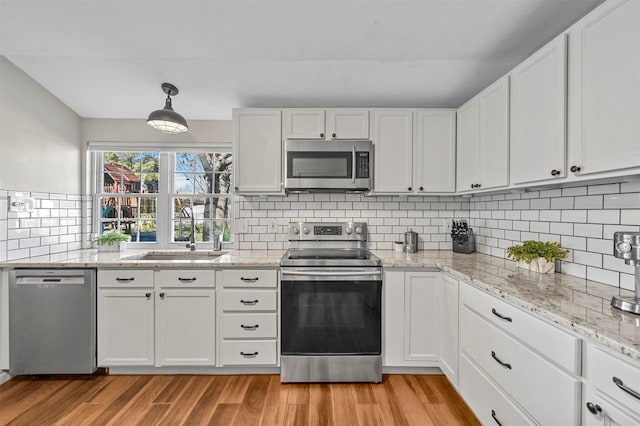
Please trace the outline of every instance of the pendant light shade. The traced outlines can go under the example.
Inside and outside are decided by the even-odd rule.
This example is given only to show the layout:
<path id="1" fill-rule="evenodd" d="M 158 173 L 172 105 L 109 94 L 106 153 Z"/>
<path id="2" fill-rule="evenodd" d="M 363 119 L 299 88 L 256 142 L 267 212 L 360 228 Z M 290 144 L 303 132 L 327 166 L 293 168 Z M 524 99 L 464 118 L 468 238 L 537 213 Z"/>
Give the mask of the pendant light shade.
<path id="1" fill-rule="evenodd" d="M 178 89 L 173 85 L 169 83 L 163 83 L 161 86 L 163 91 L 167 96 L 164 108 L 159 110 L 153 111 L 149 116 L 147 120 L 147 124 L 163 133 L 170 134 L 178 134 L 188 131 L 188 126 L 186 120 L 179 114 L 174 111 L 172 107 L 171 96 L 174 96 L 178 94 Z"/>

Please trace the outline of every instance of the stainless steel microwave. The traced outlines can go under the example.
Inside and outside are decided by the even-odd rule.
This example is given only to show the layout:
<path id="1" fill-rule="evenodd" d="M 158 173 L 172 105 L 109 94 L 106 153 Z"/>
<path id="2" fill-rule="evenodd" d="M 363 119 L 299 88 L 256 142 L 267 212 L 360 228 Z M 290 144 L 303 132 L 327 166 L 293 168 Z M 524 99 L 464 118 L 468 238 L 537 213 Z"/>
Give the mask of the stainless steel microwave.
<path id="1" fill-rule="evenodd" d="M 292 140 L 285 140 L 285 174 L 284 185 L 287 192 L 352 191 L 365 192 L 372 189 L 373 175 L 373 145 L 371 140 Z"/>

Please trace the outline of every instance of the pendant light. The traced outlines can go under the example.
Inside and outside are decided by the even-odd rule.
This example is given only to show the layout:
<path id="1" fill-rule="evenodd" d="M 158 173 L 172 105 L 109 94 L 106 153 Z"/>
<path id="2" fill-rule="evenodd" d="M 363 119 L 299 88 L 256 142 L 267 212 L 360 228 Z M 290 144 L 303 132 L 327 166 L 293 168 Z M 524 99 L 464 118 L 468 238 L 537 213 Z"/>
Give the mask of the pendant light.
<path id="1" fill-rule="evenodd" d="M 164 108 L 159 110 L 153 111 L 149 116 L 147 120 L 147 124 L 163 133 L 172 134 L 178 134 L 188 131 L 188 126 L 186 120 L 179 114 L 174 111 L 172 107 L 171 96 L 174 96 L 178 94 L 178 88 L 169 83 L 162 83 L 161 87 L 163 91 L 167 96 Z"/>

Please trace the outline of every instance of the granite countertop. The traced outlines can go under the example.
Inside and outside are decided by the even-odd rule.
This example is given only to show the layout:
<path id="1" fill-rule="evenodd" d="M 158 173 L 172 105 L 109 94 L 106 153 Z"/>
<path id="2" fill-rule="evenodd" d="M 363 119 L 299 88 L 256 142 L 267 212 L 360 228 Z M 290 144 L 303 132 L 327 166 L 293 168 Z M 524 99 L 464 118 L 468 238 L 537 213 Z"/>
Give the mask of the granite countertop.
<path id="1" fill-rule="evenodd" d="M 436 250 L 422 251 L 413 254 L 397 253 L 391 250 L 372 250 L 381 259 L 385 268 L 421 269 L 428 268 L 438 268 L 472 285 L 514 305 L 586 337 L 640 362 L 640 316 L 624 313 L 609 306 L 613 295 L 633 295 L 631 291 L 625 290 L 564 274 L 540 274 L 516 268 L 515 262 L 478 253 L 464 254 Z M 94 248 L 0 263 L 0 268 L 48 267 L 103 268 L 174 268 L 178 267 L 197 268 L 249 267 L 268 268 L 277 268 L 284 250 L 228 250 L 214 260 L 136 260 L 135 256 L 147 250 L 127 250 L 122 253 L 98 252 Z"/>
<path id="2" fill-rule="evenodd" d="M 515 263 L 508 260 L 477 253 L 471 254 L 462 254 L 449 251 L 424 251 L 411 254 L 397 253 L 390 250 L 374 250 L 375 254 L 381 258 L 385 267 L 406 268 L 424 268 L 435 267 L 499 298 L 534 314 L 600 343 L 616 351 L 640 362 L 640 316 L 623 312 L 610 306 L 610 300 L 615 295 L 634 295 L 630 291 L 560 273 L 550 274 L 540 274 L 517 268 Z"/>

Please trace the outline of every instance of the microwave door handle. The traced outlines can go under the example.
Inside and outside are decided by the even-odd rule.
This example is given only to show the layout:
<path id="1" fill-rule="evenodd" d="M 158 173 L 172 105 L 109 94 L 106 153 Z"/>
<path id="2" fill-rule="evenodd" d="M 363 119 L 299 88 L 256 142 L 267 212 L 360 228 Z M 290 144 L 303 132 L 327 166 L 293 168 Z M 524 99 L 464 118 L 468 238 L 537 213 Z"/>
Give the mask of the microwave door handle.
<path id="1" fill-rule="evenodd" d="M 357 146 L 353 145 L 352 156 L 352 183 L 355 184 L 356 180 L 356 147 Z"/>

